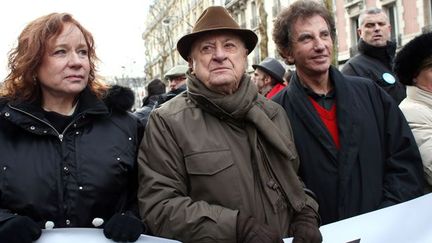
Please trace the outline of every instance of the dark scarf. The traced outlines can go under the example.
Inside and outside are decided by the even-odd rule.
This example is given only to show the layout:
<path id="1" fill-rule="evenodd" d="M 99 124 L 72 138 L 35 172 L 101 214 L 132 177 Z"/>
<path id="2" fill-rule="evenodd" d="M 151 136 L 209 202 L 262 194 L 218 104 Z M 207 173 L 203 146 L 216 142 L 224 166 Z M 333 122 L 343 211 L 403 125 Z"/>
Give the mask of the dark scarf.
<path id="1" fill-rule="evenodd" d="M 262 106 L 257 104 L 258 92 L 256 86 L 251 82 L 249 76 L 243 75 L 237 91 L 230 95 L 225 95 L 213 92 L 194 76 L 188 73 L 187 88 L 188 86 L 188 96 L 203 109 L 216 116 L 237 124 L 244 124 L 247 131 L 255 162 L 267 163 L 265 166 L 271 169 L 274 176 L 282 187 L 286 197 L 290 202 L 294 209 L 298 211 L 304 206 L 305 198 L 303 187 L 298 179 L 297 173 L 292 169 L 285 169 L 288 167 L 280 164 L 289 161 L 296 157 L 289 148 L 288 145 L 293 143 L 274 123 L 269 117 Z M 269 158 L 261 160 L 261 157 L 275 152 L 281 155 L 277 157 L 283 159 L 276 161 L 270 161 Z M 259 156 L 260 151 L 259 144 L 268 143 L 272 146 L 262 146 L 262 148 L 270 147 L 273 149 L 265 152 Z M 284 170 L 278 170 L 278 168 L 284 168 Z"/>
<path id="2" fill-rule="evenodd" d="M 374 58 L 380 60 L 380 63 L 381 62 L 387 66 L 391 67 L 395 55 L 396 49 L 396 45 L 395 43 L 391 41 L 387 41 L 387 46 L 377 47 L 370 45 L 367 43 L 362 39 L 360 39 L 357 47 L 359 52 L 363 54 Z"/>

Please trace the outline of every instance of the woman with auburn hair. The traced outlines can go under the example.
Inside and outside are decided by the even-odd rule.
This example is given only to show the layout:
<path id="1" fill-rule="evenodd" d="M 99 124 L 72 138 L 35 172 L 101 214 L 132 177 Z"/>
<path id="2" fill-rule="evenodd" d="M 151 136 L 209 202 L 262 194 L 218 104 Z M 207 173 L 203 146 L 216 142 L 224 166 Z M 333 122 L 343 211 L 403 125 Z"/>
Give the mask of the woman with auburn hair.
<path id="1" fill-rule="evenodd" d="M 136 241 L 145 228 L 138 217 L 136 189 L 137 185 L 137 167 L 136 162 L 137 150 L 142 134 L 142 125 L 129 111 L 134 99 L 132 90 L 118 86 L 110 87 L 97 77 L 95 63 L 97 59 L 92 34 L 68 13 L 53 13 L 36 19 L 28 24 L 19 36 L 17 46 L 9 53 L 9 67 L 10 71 L 0 89 L 0 242 L 23 243 L 35 241 L 41 234 L 41 228 L 64 227 L 103 227 L 105 236 L 116 241 Z"/>

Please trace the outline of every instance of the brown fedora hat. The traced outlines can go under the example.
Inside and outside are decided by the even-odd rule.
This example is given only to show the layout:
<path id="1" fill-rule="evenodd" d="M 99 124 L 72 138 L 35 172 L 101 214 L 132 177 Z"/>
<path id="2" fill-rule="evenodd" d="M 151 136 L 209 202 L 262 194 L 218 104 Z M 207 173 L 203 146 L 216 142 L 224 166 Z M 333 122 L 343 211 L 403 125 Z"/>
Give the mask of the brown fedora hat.
<path id="1" fill-rule="evenodd" d="M 184 36 L 179 39 L 177 43 L 177 49 L 180 54 L 186 61 L 190 53 L 191 46 L 196 39 L 204 33 L 217 30 L 226 30 L 234 33 L 239 35 L 244 42 L 246 47 L 250 53 L 254 49 L 258 39 L 257 35 L 252 31 L 248 29 L 241 29 L 238 23 L 236 22 L 225 8 L 221 6 L 210 6 L 203 12 L 196 22 L 191 33 Z"/>

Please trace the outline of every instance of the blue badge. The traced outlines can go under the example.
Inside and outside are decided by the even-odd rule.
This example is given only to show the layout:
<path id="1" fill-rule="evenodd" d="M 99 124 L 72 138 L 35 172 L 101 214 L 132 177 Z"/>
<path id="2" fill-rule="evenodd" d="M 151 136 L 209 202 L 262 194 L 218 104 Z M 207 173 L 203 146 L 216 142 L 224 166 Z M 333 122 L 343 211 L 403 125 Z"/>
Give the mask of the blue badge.
<path id="1" fill-rule="evenodd" d="M 394 84 L 396 81 L 395 77 L 392 74 L 388 73 L 384 73 L 383 72 L 382 77 L 386 83 L 387 82 L 389 84 Z"/>

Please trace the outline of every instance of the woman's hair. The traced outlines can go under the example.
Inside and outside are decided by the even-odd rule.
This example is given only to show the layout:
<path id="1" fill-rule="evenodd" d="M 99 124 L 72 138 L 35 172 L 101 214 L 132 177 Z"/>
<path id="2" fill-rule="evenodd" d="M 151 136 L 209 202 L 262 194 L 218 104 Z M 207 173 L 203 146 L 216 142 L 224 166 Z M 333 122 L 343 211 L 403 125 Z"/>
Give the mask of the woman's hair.
<path id="1" fill-rule="evenodd" d="M 333 42 L 335 41 L 336 35 L 335 23 L 333 18 L 330 13 L 323 4 L 313 0 L 300 0 L 295 2 L 288 7 L 282 10 L 278 15 L 275 21 L 272 35 L 277 48 L 278 53 L 287 61 L 285 55 L 285 51 L 290 51 L 292 47 L 292 32 L 293 34 L 292 28 L 298 19 L 303 19 L 311 17 L 318 15 L 322 17 L 326 22 L 328 26 L 331 36 Z M 286 64 L 292 64 L 291 62 Z"/>
<path id="2" fill-rule="evenodd" d="M 63 30 L 65 23 L 71 23 L 77 26 L 84 36 L 88 49 L 88 55 L 90 66 L 89 79 L 87 85 L 94 94 L 100 98 L 106 94 L 107 86 L 96 74 L 96 63 L 98 59 L 95 52 L 94 40 L 92 34 L 88 31 L 76 20 L 69 13 L 52 13 L 45 16 L 39 17 L 28 24 L 21 33 L 18 38 L 18 44 L 9 52 L 8 61 L 9 72 L 3 84 L 0 88 L 0 96 L 13 100 L 30 101 L 40 98 L 41 94 L 40 85 L 36 78 L 37 71 L 41 64 L 44 55 L 48 47 L 50 40 L 60 35 Z"/>

